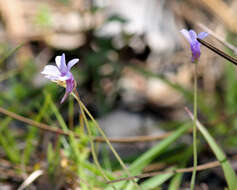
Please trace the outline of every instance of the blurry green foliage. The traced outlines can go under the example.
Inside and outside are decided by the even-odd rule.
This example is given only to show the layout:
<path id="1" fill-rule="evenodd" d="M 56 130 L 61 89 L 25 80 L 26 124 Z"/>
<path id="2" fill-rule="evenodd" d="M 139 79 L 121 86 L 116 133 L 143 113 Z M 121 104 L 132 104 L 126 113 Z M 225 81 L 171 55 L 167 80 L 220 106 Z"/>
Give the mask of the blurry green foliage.
<path id="1" fill-rule="evenodd" d="M 35 18 L 35 24 L 36 24 L 43 28 L 47 28 L 51 26 L 52 24 L 52 18 L 51 13 L 49 7 L 45 4 L 44 4 L 40 6 L 37 11 Z"/>

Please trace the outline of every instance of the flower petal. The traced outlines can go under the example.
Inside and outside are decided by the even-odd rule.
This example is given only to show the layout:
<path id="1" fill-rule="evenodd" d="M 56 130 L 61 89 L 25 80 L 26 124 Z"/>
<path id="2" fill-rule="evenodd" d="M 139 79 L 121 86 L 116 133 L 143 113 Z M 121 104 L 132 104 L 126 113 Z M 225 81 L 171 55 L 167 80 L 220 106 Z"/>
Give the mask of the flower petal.
<path id="1" fill-rule="evenodd" d="M 202 32 L 198 34 L 198 38 L 203 39 L 208 36 L 208 33 L 206 32 Z"/>
<path id="2" fill-rule="evenodd" d="M 62 56 L 56 56 L 55 61 L 57 66 L 62 74 L 65 74 L 68 70 L 66 64 L 65 55 L 63 52 Z"/>
<path id="3" fill-rule="evenodd" d="M 180 31 L 189 42 L 190 44 L 192 40 L 191 39 L 189 33 L 186 29 L 183 29 Z"/>
<path id="4" fill-rule="evenodd" d="M 62 104 L 66 99 L 68 96 L 73 90 L 75 86 L 74 79 L 72 78 L 68 80 L 66 80 L 66 91 L 60 103 Z"/>
<path id="5" fill-rule="evenodd" d="M 66 80 L 66 92 L 67 92 L 71 93 L 73 90 L 75 85 L 74 80 L 73 78 L 69 80 Z"/>
<path id="6" fill-rule="evenodd" d="M 63 53 L 61 57 L 61 62 L 60 69 L 62 70 L 59 70 L 63 73 L 66 73 L 68 70 L 66 65 L 65 54 Z"/>
<path id="7" fill-rule="evenodd" d="M 61 73 L 60 72 L 56 66 L 51 65 L 47 65 L 43 68 L 45 69 L 41 72 L 41 74 L 53 76 L 60 76 Z"/>
<path id="8" fill-rule="evenodd" d="M 58 80 L 63 81 L 69 80 L 71 77 L 67 75 L 63 76 L 58 77 Z"/>
<path id="9" fill-rule="evenodd" d="M 79 63 L 79 59 L 73 59 L 69 61 L 67 67 L 69 71 L 78 61 Z"/>
<path id="10" fill-rule="evenodd" d="M 69 94 L 69 92 L 65 92 L 65 93 L 63 97 L 60 102 L 61 104 L 65 101 Z"/>
<path id="11" fill-rule="evenodd" d="M 192 56 L 192 62 L 194 62 L 198 61 L 199 58 L 201 54 L 200 49 L 200 43 L 196 40 L 195 42 L 194 40 L 194 44 L 193 42 L 191 46 Z"/>
<path id="12" fill-rule="evenodd" d="M 61 62 L 61 56 L 56 56 L 55 61 L 58 68 L 60 68 Z"/>
<path id="13" fill-rule="evenodd" d="M 196 40 L 197 36 L 196 32 L 193 30 L 189 30 L 189 35 L 192 41 L 195 40 Z"/>
<path id="14" fill-rule="evenodd" d="M 58 76 L 45 75 L 45 78 L 47 78 L 53 81 L 58 81 Z"/>

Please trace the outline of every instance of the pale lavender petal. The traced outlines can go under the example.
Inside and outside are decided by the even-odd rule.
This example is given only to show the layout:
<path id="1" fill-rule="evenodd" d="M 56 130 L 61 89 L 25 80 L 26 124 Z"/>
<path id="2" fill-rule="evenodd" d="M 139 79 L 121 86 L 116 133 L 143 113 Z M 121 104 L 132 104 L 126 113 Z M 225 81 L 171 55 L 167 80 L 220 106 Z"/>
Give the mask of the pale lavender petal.
<path id="1" fill-rule="evenodd" d="M 67 66 L 66 65 L 65 54 L 63 53 L 61 57 L 61 61 L 60 70 L 62 74 L 64 74 L 68 72 Z"/>
<path id="2" fill-rule="evenodd" d="M 73 60 L 69 61 L 67 67 L 69 71 L 79 60 L 80 59 L 71 59 Z"/>
<path id="3" fill-rule="evenodd" d="M 56 66 L 51 65 L 47 65 L 43 68 L 45 69 L 41 72 L 41 74 L 55 76 L 60 76 L 61 73 L 60 72 Z"/>
<path id="4" fill-rule="evenodd" d="M 191 39 L 189 33 L 186 29 L 183 29 L 180 31 L 189 42 L 190 43 L 191 43 Z"/>
<path id="5" fill-rule="evenodd" d="M 208 36 L 208 33 L 206 32 L 202 32 L 198 34 L 198 38 L 203 39 Z"/>
<path id="6" fill-rule="evenodd" d="M 62 74 L 64 74 L 68 71 L 67 68 L 65 59 L 65 55 L 63 52 L 62 56 L 56 56 L 55 61 L 57 66 Z"/>
<path id="7" fill-rule="evenodd" d="M 191 41 L 196 40 L 197 36 L 196 32 L 193 30 L 189 30 L 189 35 L 191 39 Z"/>

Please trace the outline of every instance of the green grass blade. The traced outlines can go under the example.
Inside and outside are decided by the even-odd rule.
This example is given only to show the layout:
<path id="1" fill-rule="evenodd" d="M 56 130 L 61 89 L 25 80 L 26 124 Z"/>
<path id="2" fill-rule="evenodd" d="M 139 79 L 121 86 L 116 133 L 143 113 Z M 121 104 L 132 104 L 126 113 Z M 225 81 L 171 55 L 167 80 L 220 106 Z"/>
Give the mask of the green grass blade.
<path id="1" fill-rule="evenodd" d="M 49 104 L 58 121 L 64 132 L 67 132 L 68 130 L 67 124 L 66 123 L 63 118 L 58 109 L 52 100 L 51 95 L 49 98 Z M 47 93 L 46 94 L 47 96 Z"/>
<path id="2" fill-rule="evenodd" d="M 182 173 L 176 173 L 172 179 L 171 180 L 169 185 L 168 190 L 175 190 L 180 189 L 180 187 L 183 175 L 185 174 Z M 183 168 L 187 165 L 186 164 L 192 155 L 193 151 L 193 146 L 190 146 L 190 147 L 186 149 L 184 153 L 182 154 L 183 158 L 178 160 L 181 160 L 181 166 L 179 167 Z"/>
<path id="3" fill-rule="evenodd" d="M 20 153 L 18 148 L 17 143 L 15 140 L 15 138 L 12 134 L 7 127 L 11 121 L 13 119 L 6 117 L 0 124 L 1 128 L 0 133 L 0 144 L 4 150 L 7 156 L 11 162 L 16 163 L 20 163 Z"/>
<path id="4" fill-rule="evenodd" d="M 0 65 L 9 57 L 19 50 L 24 44 L 23 43 L 19 45 L 15 48 L 6 53 L 5 56 L 3 56 L 0 60 Z"/>
<path id="5" fill-rule="evenodd" d="M 178 173 L 176 174 L 175 174 L 170 183 L 168 190 L 175 190 L 180 189 L 180 187 L 183 175 L 182 173 Z"/>
<path id="6" fill-rule="evenodd" d="M 156 158 L 163 152 L 167 149 L 168 146 L 174 142 L 188 130 L 191 126 L 190 124 L 183 124 L 185 125 L 181 126 L 168 137 L 165 139 L 161 141 L 155 146 L 146 152 L 133 162 L 129 168 L 130 171 L 132 175 L 137 175 L 141 173 L 142 169 L 146 167 L 150 162 Z M 126 182 L 123 181 L 115 184 L 116 187 L 122 187 Z M 124 175 L 123 177 L 125 177 Z"/>
<path id="7" fill-rule="evenodd" d="M 136 160 L 133 162 L 129 169 L 133 175 L 136 175 L 140 173 L 143 168 L 147 166 L 150 162 L 162 153 L 167 147 L 181 136 L 190 128 L 190 124 L 185 124 L 175 131 L 168 137 L 160 142 L 155 146 L 142 155 Z"/>
<path id="8" fill-rule="evenodd" d="M 217 159 L 220 163 L 223 170 L 226 181 L 229 188 L 229 190 L 236 190 L 237 188 L 237 178 L 235 172 L 231 166 L 225 154 L 222 150 L 218 145 L 215 140 L 210 134 L 206 128 L 198 121 L 197 122 L 197 126 L 199 130 L 211 148 L 215 155 Z M 191 116 L 193 120 L 193 116 L 191 114 Z"/>
<path id="9" fill-rule="evenodd" d="M 31 154 L 34 152 L 35 148 L 35 146 L 33 142 L 37 136 L 38 129 L 32 126 L 29 126 L 29 131 L 26 137 L 25 143 L 26 141 L 26 146 L 23 152 L 22 159 L 24 164 L 27 164 L 29 162 Z M 49 101 L 49 96 L 46 96 L 46 98 L 43 105 L 40 109 L 39 113 L 36 115 L 35 120 L 35 121 L 40 122 L 40 121 L 43 117 L 47 110 Z"/>
<path id="10" fill-rule="evenodd" d="M 162 174 L 158 175 L 146 180 L 147 181 L 143 182 L 141 186 L 143 190 L 148 190 L 156 188 L 161 185 L 168 180 L 175 174 L 172 173 L 168 173 L 166 174 Z"/>

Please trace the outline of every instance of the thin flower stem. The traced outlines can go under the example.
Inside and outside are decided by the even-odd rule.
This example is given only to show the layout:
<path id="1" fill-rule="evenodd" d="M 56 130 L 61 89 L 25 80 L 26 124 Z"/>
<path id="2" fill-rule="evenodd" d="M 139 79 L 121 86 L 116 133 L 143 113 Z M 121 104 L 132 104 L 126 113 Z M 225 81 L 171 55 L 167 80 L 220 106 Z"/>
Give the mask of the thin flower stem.
<path id="1" fill-rule="evenodd" d="M 92 137 L 93 139 L 92 134 L 92 132 L 88 123 L 88 121 L 85 114 L 82 106 L 80 100 L 79 102 L 77 98 L 75 99 L 78 101 L 79 105 L 82 115 L 84 121 L 86 125 L 86 127 L 88 131 L 90 144 L 91 144 L 91 150 L 93 158 L 93 161 L 94 159 L 96 165 L 100 171 L 104 178 L 107 182 L 108 183 L 110 181 L 108 177 L 107 177 L 100 164 L 98 160 L 96 155 L 94 143 Z M 111 187 L 115 190 L 117 189 L 113 186 Z"/>
<path id="2" fill-rule="evenodd" d="M 222 149 L 219 147 L 215 140 L 210 134 L 208 131 L 197 119 L 196 122 L 197 129 L 199 130 L 209 145 L 215 155 L 217 159 L 220 163 L 221 164 L 228 187 L 229 190 L 236 190 L 237 188 L 237 177 L 233 168 L 231 165 Z M 191 119 L 194 120 L 194 117 L 192 113 L 186 108 L 185 109 Z"/>
<path id="3" fill-rule="evenodd" d="M 197 163 L 197 131 L 196 127 L 197 115 L 197 62 L 195 63 L 194 80 L 194 93 L 193 110 L 194 114 L 193 129 L 193 171 L 191 181 L 191 190 L 194 190 L 195 186 L 196 173 Z"/>
<path id="4" fill-rule="evenodd" d="M 103 131 L 100 127 L 99 125 L 87 109 L 83 103 L 82 103 L 76 90 L 75 89 L 73 94 L 76 99 L 81 106 L 84 110 L 86 113 L 90 118 L 95 125 L 98 130 L 102 136 L 105 140 L 112 152 L 120 164 L 123 168 L 126 173 L 127 173 L 128 177 L 132 176 L 131 175 L 130 172 L 120 157 L 116 151 L 113 147 L 112 145 Z M 134 184 L 135 184 L 138 189 L 142 189 L 140 187 L 135 180 L 136 179 L 131 179 Z"/>

